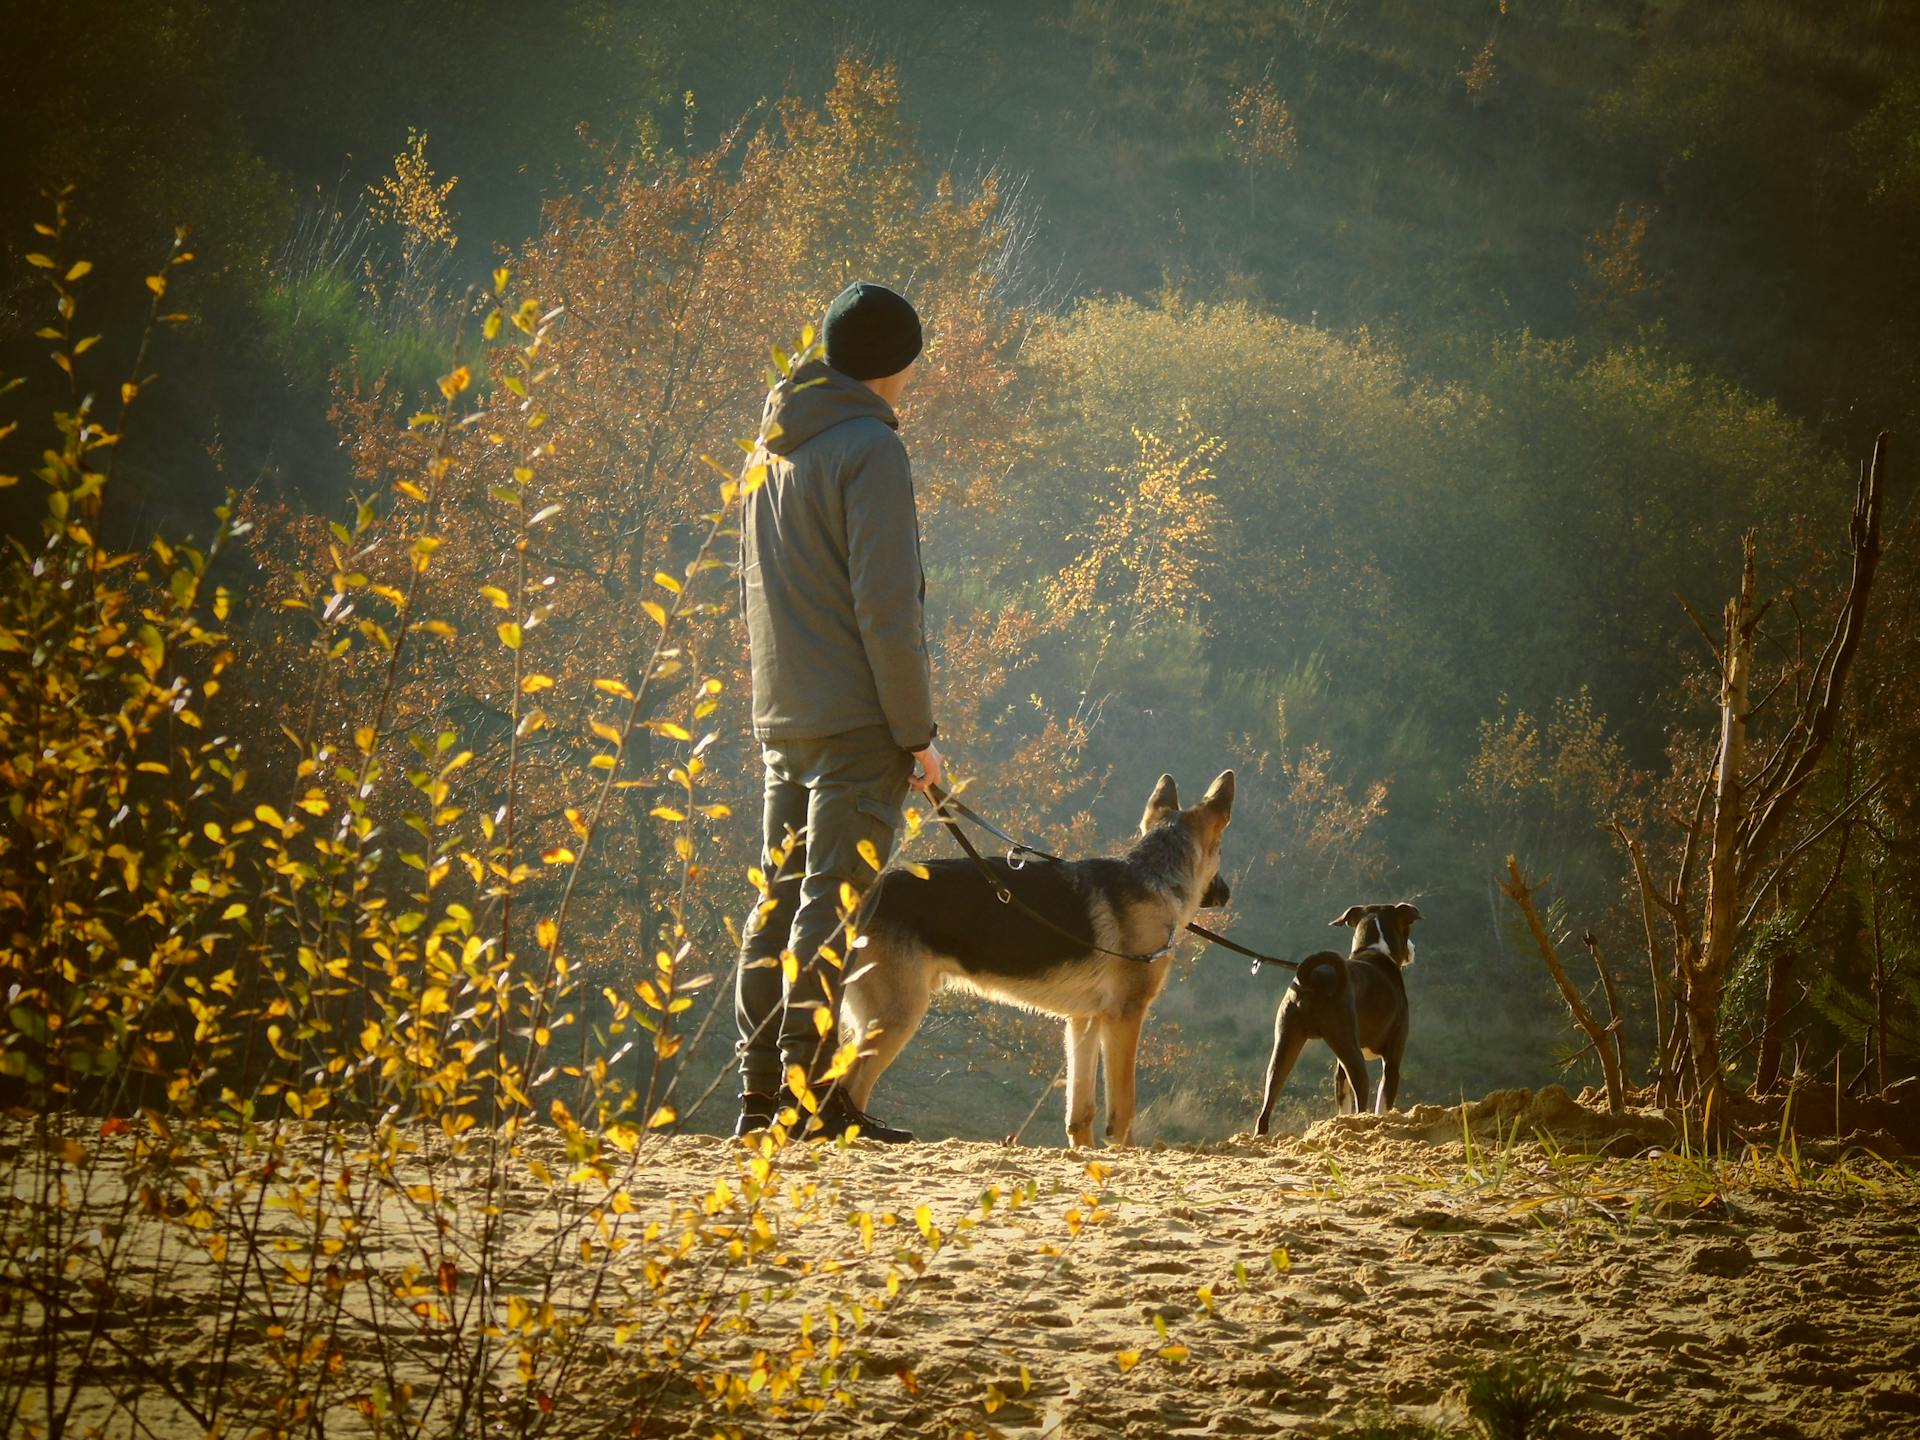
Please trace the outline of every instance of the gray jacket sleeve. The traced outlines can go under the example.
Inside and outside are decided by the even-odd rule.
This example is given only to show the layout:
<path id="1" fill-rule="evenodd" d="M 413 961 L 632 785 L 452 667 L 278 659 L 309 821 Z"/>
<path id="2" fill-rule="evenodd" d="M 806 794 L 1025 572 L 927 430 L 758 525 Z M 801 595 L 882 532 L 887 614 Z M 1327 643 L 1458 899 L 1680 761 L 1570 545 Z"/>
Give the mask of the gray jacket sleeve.
<path id="1" fill-rule="evenodd" d="M 896 440 L 869 448 L 844 483 L 844 496 L 849 572 L 856 620 L 882 709 L 895 742 L 908 751 L 924 748 L 934 735 L 923 613 L 924 591 L 915 499 L 905 447 Z"/>

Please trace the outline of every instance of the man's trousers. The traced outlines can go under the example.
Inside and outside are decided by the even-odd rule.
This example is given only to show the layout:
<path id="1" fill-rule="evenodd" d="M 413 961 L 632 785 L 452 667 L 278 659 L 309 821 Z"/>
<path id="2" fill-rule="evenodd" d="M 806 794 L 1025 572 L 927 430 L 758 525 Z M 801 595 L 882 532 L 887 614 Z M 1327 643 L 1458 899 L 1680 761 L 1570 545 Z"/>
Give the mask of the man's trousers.
<path id="1" fill-rule="evenodd" d="M 829 1024 L 823 1038 L 815 1013 L 824 1006 L 830 1022 L 836 1015 L 841 975 L 854 969 L 852 962 L 839 966 L 820 955 L 823 946 L 846 963 L 842 885 L 863 894 L 877 873 L 859 849 L 864 840 L 881 866 L 888 860 L 897 837 L 914 761 L 881 725 L 821 738 L 768 740 L 762 745 L 765 772 L 761 864 L 770 886 L 746 919 L 736 984 L 736 1012 L 743 1091 L 776 1095 L 789 1065 L 801 1064 L 811 1079 L 823 1072 L 837 1044 L 837 1026 Z M 793 956 L 794 979 L 789 984 L 782 951 Z"/>

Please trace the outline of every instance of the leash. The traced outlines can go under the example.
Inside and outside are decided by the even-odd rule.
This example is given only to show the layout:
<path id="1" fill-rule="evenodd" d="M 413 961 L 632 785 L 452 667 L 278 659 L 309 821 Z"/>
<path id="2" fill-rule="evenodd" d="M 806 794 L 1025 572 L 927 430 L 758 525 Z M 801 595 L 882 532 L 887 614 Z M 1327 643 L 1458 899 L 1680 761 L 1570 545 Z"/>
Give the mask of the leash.
<path id="1" fill-rule="evenodd" d="M 1078 943 L 1089 943 L 1089 948 L 1119 958 L 1141 961 L 1155 960 L 1172 948 L 1176 937 L 1170 936 L 1168 943 L 1150 956 L 1124 955 L 1081 940 L 1019 900 L 991 869 L 954 817 L 965 819 L 1008 844 L 1007 863 L 1014 871 L 1024 868 L 1028 857 L 1051 863 L 1066 863 L 1058 856 L 1020 840 L 986 819 L 938 785 L 932 785 L 927 792 L 934 805 L 936 815 L 1003 902 L 1011 904 L 1050 929 Z M 1299 962 L 1253 950 L 1194 922 L 1187 923 L 1186 930 L 1215 945 L 1254 960 L 1250 973 L 1257 975 L 1264 964 L 1297 970 Z"/>
<path id="2" fill-rule="evenodd" d="M 1188 922 L 1187 930 L 1203 938 L 1211 944 L 1237 953 L 1254 961 L 1249 973 L 1257 975 L 1264 964 L 1283 968 L 1297 970 L 1300 962 L 1266 954 L 1244 946 L 1195 922 Z"/>

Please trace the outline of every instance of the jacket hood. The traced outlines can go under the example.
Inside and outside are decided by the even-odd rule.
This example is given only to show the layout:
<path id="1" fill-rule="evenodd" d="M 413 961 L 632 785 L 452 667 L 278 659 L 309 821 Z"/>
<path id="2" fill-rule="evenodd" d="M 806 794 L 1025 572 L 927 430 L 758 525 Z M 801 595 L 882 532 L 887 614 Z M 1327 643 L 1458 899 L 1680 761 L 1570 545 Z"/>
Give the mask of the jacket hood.
<path id="1" fill-rule="evenodd" d="M 783 457 L 830 428 L 856 418 L 874 418 L 897 430 L 898 420 L 891 407 L 864 384 L 816 359 L 796 368 L 790 377 L 781 380 L 769 396 L 760 428 L 766 450 Z"/>

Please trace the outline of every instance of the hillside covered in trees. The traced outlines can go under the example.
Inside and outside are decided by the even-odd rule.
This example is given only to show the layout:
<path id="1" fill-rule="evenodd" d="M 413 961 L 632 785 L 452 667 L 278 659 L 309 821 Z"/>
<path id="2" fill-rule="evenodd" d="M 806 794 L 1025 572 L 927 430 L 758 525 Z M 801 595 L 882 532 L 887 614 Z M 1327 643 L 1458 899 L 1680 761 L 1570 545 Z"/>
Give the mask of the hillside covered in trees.
<path id="1" fill-rule="evenodd" d="M 1920 243 L 1920 94 L 1907 74 L 1920 24 L 1905 6 L 1192 3 L 1171 6 L 978 4 L 891 10 L 567 4 L 534 35 L 513 6 L 445 26 L 431 6 L 17 7 L 9 65 L 59 45 L 87 63 L 9 80 L 37 97 L 0 169 L 9 214 L 47 213 L 41 190 L 73 183 L 71 247 L 94 261 L 102 367 L 131 362 L 138 286 L 181 224 L 195 253 L 129 444 L 107 540 L 196 525 L 228 488 L 260 525 L 230 583 L 256 603 L 240 632 L 258 677 L 245 706 L 261 737 L 314 704 L 349 716 L 382 673 L 378 655 L 303 699 L 299 641 L 259 603 L 320 579 L 332 516 L 379 492 L 416 410 L 474 331 L 472 292 L 502 263 L 557 311 L 553 543 L 535 558 L 559 569 L 541 663 L 589 681 L 640 656 L 656 553 L 686 552 L 706 504 L 698 463 L 752 427 L 768 344 L 787 343 L 849 276 L 895 279 L 933 316 L 932 372 L 905 415 L 921 484 L 944 726 L 977 805 L 1018 829 L 1096 849 L 1119 838 L 1150 776 L 1239 766 L 1249 781 L 1229 852 L 1242 930 L 1296 951 L 1350 902 L 1414 896 L 1424 908 L 1412 1090 L 1427 1097 L 1550 1076 L 1565 1012 L 1497 886 L 1509 852 L 1552 881 L 1556 925 L 1595 932 L 1627 995 L 1626 1045 L 1644 1071 L 1657 1017 L 1640 901 L 1612 826 L 1675 853 L 1714 734 L 1712 660 L 1681 601 L 1708 615 L 1735 586 L 1749 529 L 1777 607 L 1760 656 L 1791 687 L 1844 574 L 1847 499 L 1874 432 L 1906 423 L 1919 333 L 1911 288 L 1887 283 Z M 1905 488 L 1895 485 L 1889 548 L 1841 735 L 1739 948 L 1728 1043 L 1751 1066 L 1780 956 L 1793 1046 L 1811 1062 L 1842 1049 L 1902 1072 L 1915 1057 L 1911 722 L 1897 685 L 1915 656 Z M 1216 1131 L 1250 1104 L 1273 988 L 1209 954 L 1163 1007 L 1167 1124 Z M 484 756 L 506 726 L 499 657 L 451 650 L 401 687 L 399 724 L 445 726 Z M 24 226 L 0 276 L 17 400 L 49 390 Z M 723 681 L 717 786 L 737 809 L 748 797 L 737 632 L 716 615 L 702 658 Z M 933 1026 L 928 1064 L 984 1070 L 974 1124 L 996 1134 L 1029 1091 L 961 1025 Z M 721 823 L 699 928 L 718 941 L 752 840 Z M 639 810 L 595 904 L 639 904 L 658 862 Z M 461 501 L 472 587 L 498 578 L 499 515 Z M 555 720 L 550 825 L 592 716 Z M 645 926 L 600 963 L 617 975 L 654 947 Z M 702 41 L 716 32 L 755 37 L 723 57 Z M 477 590 L 456 625 L 489 629 Z M 359 525 L 398 523 L 378 501 Z"/>
<path id="2" fill-rule="evenodd" d="M 1279 1430 L 1348 1440 L 1896 1433 L 1920 1408 L 1911 1325 L 1920 1086 L 1920 533 L 1910 453 L 1920 358 L 1920 0 L 1038 0 L 480 4 L 0 3 L 0 666 L 0 1430 L 10 1435 L 1122 1435 Z M 1286 974 L 1186 938 L 1143 1032 L 1138 1111 L 1096 1152 L 1061 1080 L 1132 1052 L 1142 1013 L 1048 1016 L 947 991 L 872 1102 L 920 1143 L 797 1142 L 871 1057 L 818 1006 L 823 1073 L 789 1067 L 792 1107 L 735 1130 L 734 984 L 741 926 L 795 852 L 762 855 L 739 535 L 767 461 L 766 394 L 822 352 L 823 307 L 862 277 L 906 293 L 926 338 L 897 417 L 912 462 L 939 741 L 968 805 L 1045 851 L 1100 857 L 1158 825 L 1100 915 L 1197 901 L 1218 849 L 1233 898 L 1201 919 L 1271 957 L 1405 940 L 1411 1036 L 1394 1107 L 1341 1116 L 1317 1041 L 1253 1133 Z M 901 906 L 825 960 L 844 981 L 916 960 Z M 910 804 L 897 895 L 952 839 Z M 1360 994 L 1349 977 L 1289 1014 Z"/>

